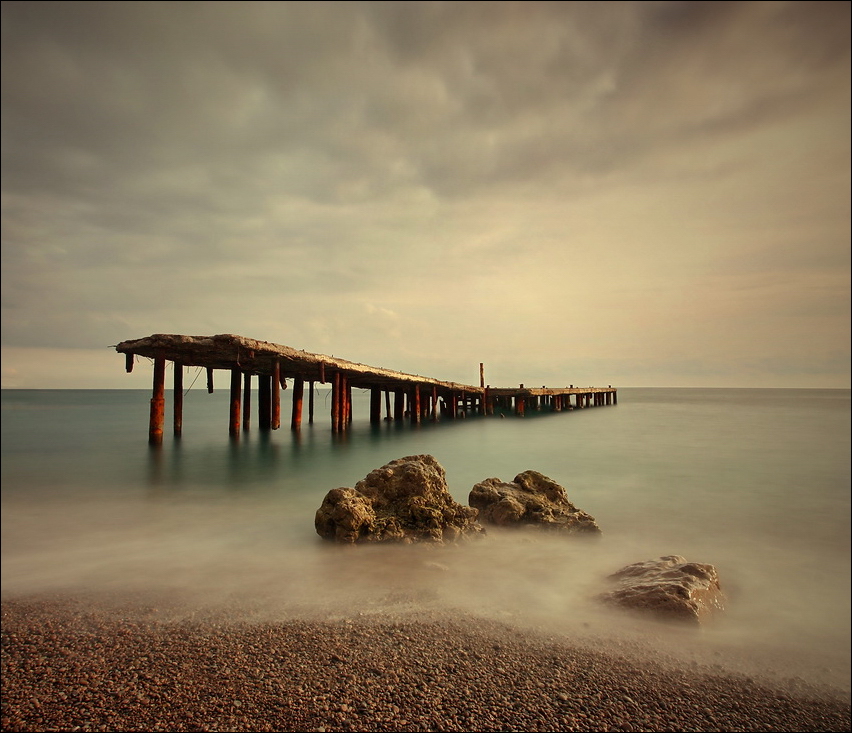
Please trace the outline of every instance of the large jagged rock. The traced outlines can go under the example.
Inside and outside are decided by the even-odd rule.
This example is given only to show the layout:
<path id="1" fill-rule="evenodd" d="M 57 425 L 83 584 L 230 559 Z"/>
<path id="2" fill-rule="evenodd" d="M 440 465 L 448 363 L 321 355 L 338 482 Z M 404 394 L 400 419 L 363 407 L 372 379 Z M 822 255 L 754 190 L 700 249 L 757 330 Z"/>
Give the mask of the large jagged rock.
<path id="1" fill-rule="evenodd" d="M 469 497 L 469 504 L 480 510 L 480 520 L 500 526 L 530 526 L 573 533 L 600 534 L 601 530 L 592 516 L 574 506 L 568 499 L 564 488 L 551 479 L 536 471 L 528 470 L 517 475 L 513 482 L 504 482 L 497 478 L 488 478 L 472 487 Z"/>
<path id="2" fill-rule="evenodd" d="M 315 516 L 316 532 L 325 539 L 345 543 L 380 542 L 384 541 L 445 543 L 466 539 L 485 532 L 477 520 L 478 510 L 456 503 L 448 491 L 444 469 L 432 455 L 417 455 L 400 458 L 372 471 L 353 488 L 338 488 L 328 492 Z"/>
<path id="3" fill-rule="evenodd" d="M 616 586 L 613 590 L 600 594 L 598 598 L 607 603 L 653 615 L 666 620 L 679 620 L 695 623 L 700 623 L 714 613 L 724 610 L 726 599 L 721 589 L 716 568 L 712 565 L 688 562 L 683 556 L 671 555 L 652 560 L 630 564 L 608 577 Z"/>

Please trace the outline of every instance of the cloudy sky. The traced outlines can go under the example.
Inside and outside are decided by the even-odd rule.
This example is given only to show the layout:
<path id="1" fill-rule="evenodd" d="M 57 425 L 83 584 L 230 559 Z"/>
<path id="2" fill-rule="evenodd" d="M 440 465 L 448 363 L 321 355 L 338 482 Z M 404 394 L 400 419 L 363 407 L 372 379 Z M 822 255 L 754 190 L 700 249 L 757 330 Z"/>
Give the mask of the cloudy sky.
<path id="1" fill-rule="evenodd" d="M 148 365 L 127 376 L 115 343 L 156 333 L 203 335 L 232 333 L 435 378 L 478 384 L 480 361 L 492 386 L 539 385 L 850 387 L 850 2 L 575 2 L 557 3 L 425 2 L 2 2 L 2 387 L 150 387 Z"/>

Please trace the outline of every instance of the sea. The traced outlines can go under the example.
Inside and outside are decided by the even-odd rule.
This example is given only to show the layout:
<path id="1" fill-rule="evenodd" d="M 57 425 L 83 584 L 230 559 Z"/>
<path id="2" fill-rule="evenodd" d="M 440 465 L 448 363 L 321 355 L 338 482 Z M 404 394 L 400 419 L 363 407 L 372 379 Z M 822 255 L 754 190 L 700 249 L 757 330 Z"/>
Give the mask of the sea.
<path id="1" fill-rule="evenodd" d="M 2 599 L 40 594 L 116 593 L 172 599 L 188 618 L 216 607 L 262 621 L 303 617 L 345 621 L 389 612 L 423 618 L 438 613 L 500 621 L 513 629 L 551 635 L 627 655 L 650 653 L 676 662 L 794 683 L 824 685 L 848 695 L 850 680 L 850 390 L 620 388 L 617 404 L 556 412 L 509 413 L 420 423 L 369 422 L 369 393 L 355 390 L 351 427 L 344 433 L 331 433 L 329 392 L 314 393 L 314 421 L 309 423 L 306 397 L 301 430 L 289 429 L 290 390 L 282 391 L 282 428 L 261 433 L 253 424 L 236 439 L 228 437 L 229 390 L 190 389 L 185 393 L 182 437 L 172 436 L 168 390 L 165 436 L 161 447 L 148 446 L 149 391 L 141 390 L 2 390 Z M 464 504 L 473 485 L 492 476 L 509 482 L 522 470 L 537 470 L 564 486 L 572 504 L 594 516 L 603 533 L 598 540 L 533 532 L 489 530 L 480 540 L 456 546 L 340 546 L 321 540 L 314 529 L 314 515 L 329 489 L 353 486 L 371 471 L 399 457 L 431 453 L 444 468 L 450 494 Z M 609 588 L 607 576 L 628 564 L 670 555 L 716 566 L 726 599 L 724 611 L 695 629 L 642 617 L 602 605 L 596 596 Z"/>

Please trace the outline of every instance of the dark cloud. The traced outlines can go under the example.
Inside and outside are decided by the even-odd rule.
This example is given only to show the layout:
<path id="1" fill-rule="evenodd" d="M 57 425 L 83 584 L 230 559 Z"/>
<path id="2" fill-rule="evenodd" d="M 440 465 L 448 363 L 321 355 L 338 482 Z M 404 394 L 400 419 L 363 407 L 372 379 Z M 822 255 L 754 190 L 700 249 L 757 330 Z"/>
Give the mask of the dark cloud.
<path id="1" fill-rule="evenodd" d="M 390 304 L 431 299 L 436 286 L 483 314 L 492 306 L 492 284 L 510 258 L 524 256 L 529 271 L 578 256 L 592 262 L 598 240 L 573 238 L 574 231 L 595 232 L 569 209 L 578 201 L 633 187 L 710 185 L 752 174 L 754 161 L 730 151 L 750 135 L 815 113 L 848 118 L 849 3 L 592 2 L 586 3 L 362 2 L 65 2 L 4 2 L 2 6 L 3 338 L 7 345 L 93 345 L 151 331 L 145 324 L 180 321 L 217 324 L 222 314 L 234 314 L 235 328 L 256 313 L 299 308 L 310 323 L 331 324 L 352 301 Z M 814 272 L 835 261 L 836 235 L 807 258 Z M 613 247 L 593 261 L 620 268 L 626 251 Z M 741 255 L 744 268 L 774 248 L 768 241 Z M 637 213 L 612 210 L 607 219 L 634 219 Z M 787 243 L 776 261 L 787 268 Z M 836 182 L 836 169 L 818 185 Z"/>

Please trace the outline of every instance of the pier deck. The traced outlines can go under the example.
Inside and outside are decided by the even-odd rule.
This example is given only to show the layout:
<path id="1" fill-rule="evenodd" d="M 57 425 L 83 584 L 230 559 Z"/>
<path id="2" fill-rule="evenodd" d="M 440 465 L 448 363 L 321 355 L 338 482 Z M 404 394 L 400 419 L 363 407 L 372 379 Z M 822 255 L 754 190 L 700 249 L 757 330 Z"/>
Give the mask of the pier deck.
<path id="1" fill-rule="evenodd" d="M 312 353 L 286 346 L 230 334 L 199 336 L 156 334 L 148 337 L 120 342 L 114 348 L 126 356 L 126 372 L 132 371 L 137 355 L 154 361 L 154 378 L 149 427 L 149 443 L 162 442 L 164 416 L 165 366 L 167 361 L 174 362 L 174 433 L 180 436 L 182 428 L 183 372 L 185 367 L 201 367 L 207 369 L 207 389 L 212 393 L 214 369 L 227 370 L 230 374 L 231 403 L 229 429 L 233 438 L 249 428 L 252 377 L 258 378 L 258 427 L 263 430 L 280 428 L 280 389 L 287 389 L 287 379 L 292 380 L 293 398 L 291 429 L 298 430 L 301 425 L 305 382 L 309 387 L 309 421 L 314 422 L 314 384 L 330 384 L 332 391 L 331 409 L 332 431 L 344 431 L 352 420 L 351 388 L 370 389 L 370 419 L 373 424 L 381 421 L 383 393 L 387 420 L 438 420 L 440 415 L 453 420 L 461 413 L 493 414 L 495 405 L 511 409 L 522 417 L 527 409 L 574 409 L 569 400 L 574 394 L 577 408 L 617 403 L 617 389 L 610 386 L 604 388 L 590 387 L 493 388 L 484 384 L 480 363 L 480 386 L 446 381 L 353 362 L 327 355 Z"/>

